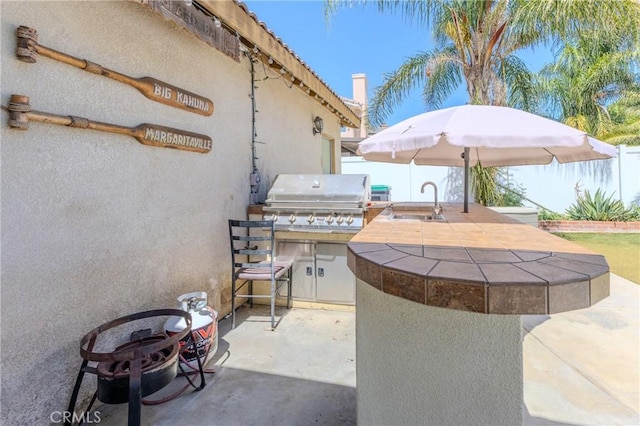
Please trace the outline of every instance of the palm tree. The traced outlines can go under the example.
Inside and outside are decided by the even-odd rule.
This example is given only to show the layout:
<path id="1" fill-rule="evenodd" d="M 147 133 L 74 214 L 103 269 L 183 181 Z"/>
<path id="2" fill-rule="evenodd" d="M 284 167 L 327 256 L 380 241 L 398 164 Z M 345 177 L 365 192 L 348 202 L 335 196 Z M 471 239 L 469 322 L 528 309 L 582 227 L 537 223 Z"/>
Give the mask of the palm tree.
<path id="1" fill-rule="evenodd" d="M 633 123 L 638 121 L 637 112 L 640 101 L 640 79 L 637 72 L 640 67 L 640 52 L 638 45 L 624 39 L 607 39 L 592 31 L 585 31 L 580 34 L 567 40 L 562 46 L 553 64 L 547 66 L 540 72 L 540 85 L 543 96 L 546 114 L 609 142 L 616 143 L 623 143 L 628 140 L 629 133 L 638 129 Z"/>
<path id="2" fill-rule="evenodd" d="M 427 0 L 404 1 L 390 0 L 360 1 L 326 0 L 325 14 L 327 18 L 344 5 L 375 3 L 381 12 L 400 12 L 405 18 L 431 28 L 436 46 L 431 52 L 420 52 L 409 58 L 396 70 L 385 75 L 383 84 L 376 88 L 368 112 L 368 120 L 373 126 L 378 124 L 415 89 L 421 87 L 426 109 L 437 109 L 464 82 L 471 104 L 506 105 L 528 110 L 533 108 L 537 100 L 532 74 L 516 54 L 521 50 L 560 40 L 586 29 L 609 35 L 624 33 L 630 39 L 637 41 L 640 27 L 640 3 L 636 0 L 597 1 L 519 0 Z M 483 204 L 491 203 L 495 188 L 491 183 L 499 172 L 482 170 L 480 164 L 472 172 L 472 184 L 477 200 Z M 487 195 L 480 192 L 483 187 L 489 189 Z"/>
<path id="3" fill-rule="evenodd" d="M 633 91 L 624 94 L 622 98 L 612 104 L 608 109 L 609 115 L 611 119 L 611 124 L 600 134 L 595 135 L 600 139 L 614 145 L 622 144 L 631 145 L 640 145 L 640 91 Z"/>

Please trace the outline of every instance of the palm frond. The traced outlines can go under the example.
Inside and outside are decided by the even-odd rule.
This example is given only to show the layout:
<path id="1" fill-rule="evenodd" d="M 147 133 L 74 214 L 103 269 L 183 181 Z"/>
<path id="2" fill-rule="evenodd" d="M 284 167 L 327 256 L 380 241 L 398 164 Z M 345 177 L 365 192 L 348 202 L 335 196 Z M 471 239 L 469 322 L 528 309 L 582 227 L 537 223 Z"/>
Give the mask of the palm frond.
<path id="1" fill-rule="evenodd" d="M 565 117 L 564 123 L 570 126 L 589 133 L 589 120 L 583 115 L 577 115 L 575 116 Z"/>
<path id="2" fill-rule="evenodd" d="M 610 117 L 607 128 L 595 135 L 600 139 L 614 145 L 622 144 L 631 145 L 640 145 L 640 90 L 631 90 L 624 93 L 622 97 L 608 108 L 608 112 Z"/>
<path id="3" fill-rule="evenodd" d="M 633 0 L 600 1 L 596 0 L 569 1 L 547 0 L 513 0 L 513 28 L 522 33 L 528 34 L 538 32 L 543 40 L 559 40 L 566 39 L 588 29 L 599 31 L 602 35 L 609 38 L 616 37 L 620 44 L 626 43 L 637 44 L 640 33 L 640 2 Z"/>
<path id="4" fill-rule="evenodd" d="M 421 52 L 406 59 L 399 68 L 392 72 L 384 75 L 384 80 L 382 85 L 374 89 L 374 95 L 370 103 L 368 114 L 370 123 L 375 126 L 382 124 L 385 117 L 392 113 L 394 108 L 398 105 L 417 87 L 422 86 L 427 76 L 427 71 L 428 65 L 434 54 L 426 52 Z"/>
<path id="5" fill-rule="evenodd" d="M 471 173 L 470 178 L 471 184 L 471 188 L 476 200 L 481 204 L 486 206 L 500 204 L 500 192 L 498 188 L 497 179 L 501 169 L 494 167 L 482 167 L 480 162 L 471 168 Z"/>
<path id="6" fill-rule="evenodd" d="M 551 106 L 553 115 L 557 118 L 568 122 L 598 136 L 609 133 L 617 125 L 612 119 L 609 110 L 610 106 L 638 86 L 638 67 L 640 63 L 640 54 L 638 50 L 631 51 L 615 43 L 615 38 L 607 38 L 607 33 L 603 34 L 590 30 L 586 30 L 580 34 L 568 38 L 562 48 L 557 53 L 554 64 L 544 67 L 538 77 L 539 84 L 545 91 L 543 103 Z"/>
<path id="7" fill-rule="evenodd" d="M 508 88 L 507 99 L 507 105 L 528 111 L 534 111 L 540 102 L 540 97 L 533 74 L 529 70 L 524 62 L 515 55 L 511 55 L 504 58 L 501 62 L 499 72 L 506 83 Z"/>
<path id="8" fill-rule="evenodd" d="M 391 0 L 325 0 L 324 5 L 324 13 L 325 21 L 328 23 L 338 10 L 345 8 L 363 7 L 374 6 L 382 13 L 388 12 L 399 13 L 404 17 L 407 22 L 412 23 L 414 22 L 421 26 L 426 25 L 430 20 L 432 16 L 440 7 L 442 2 L 437 0 L 413 0 L 409 1 Z"/>
<path id="9" fill-rule="evenodd" d="M 451 48 L 447 51 L 442 51 L 437 54 L 433 54 L 427 66 L 427 79 L 423 89 L 422 96 L 427 109 L 436 109 L 440 108 L 446 99 L 461 85 L 463 80 L 459 60 L 455 53 L 454 49 Z"/>

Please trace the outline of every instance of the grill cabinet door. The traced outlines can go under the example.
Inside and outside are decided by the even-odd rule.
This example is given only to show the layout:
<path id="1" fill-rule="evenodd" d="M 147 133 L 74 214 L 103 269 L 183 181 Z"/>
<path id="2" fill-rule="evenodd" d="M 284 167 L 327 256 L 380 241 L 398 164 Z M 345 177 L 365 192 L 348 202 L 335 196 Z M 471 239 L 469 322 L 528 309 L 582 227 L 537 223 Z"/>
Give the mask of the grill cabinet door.
<path id="1" fill-rule="evenodd" d="M 315 301 L 316 297 L 315 263 L 314 252 L 314 243 L 279 241 L 277 249 L 278 259 L 293 259 L 292 296 L 293 300 L 302 300 Z M 284 287 L 279 294 L 286 295 L 286 290 Z"/>
<path id="2" fill-rule="evenodd" d="M 317 286 L 316 293 L 317 301 L 347 304 L 355 304 L 355 279 L 353 274 L 347 265 L 347 244 L 322 243 L 316 243 L 316 266 Z"/>

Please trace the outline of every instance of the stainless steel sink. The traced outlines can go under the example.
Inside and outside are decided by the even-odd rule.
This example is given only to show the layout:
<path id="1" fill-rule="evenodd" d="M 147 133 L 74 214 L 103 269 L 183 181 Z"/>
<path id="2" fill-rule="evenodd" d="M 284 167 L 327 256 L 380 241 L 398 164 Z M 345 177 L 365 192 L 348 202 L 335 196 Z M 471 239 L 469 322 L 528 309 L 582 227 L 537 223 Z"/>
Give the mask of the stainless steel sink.
<path id="1" fill-rule="evenodd" d="M 435 221 L 441 221 L 445 218 L 441 215 L 423 214 L 425 213 L 418 214 L 412 213 L 406 214 L 391 214 L 389 218 L 393 220 L 406 220 Z"/>
<path id="2" fill-rule="evenodd" d="M 445 220 L 442 214 L 434 214 L 433 203 L 425 203 L 407 202 L 405 203 L 395 203 L 389 206 L 390 211 L 389 216 L 389 220 L 408 220 L 431 221 L 441 221 Z"/>
<path id="3" fill-rule="evenodd" d="M 398 220 L 431 220 L 431 215 L 429 214 L 415 214 L 410 213 L 406 214 L 397 214 L 393 213 L 390 217 L 391 219 Z"/>
<path id="4" fill-rule="evenodd" d="M 398 212 L 401 211 L 429 211 L 429 215 L 433 210 L 433 203 L 419 202 L 402 202 L 400 203 L 394 203 L 388 206 L 393 210 Z"/>

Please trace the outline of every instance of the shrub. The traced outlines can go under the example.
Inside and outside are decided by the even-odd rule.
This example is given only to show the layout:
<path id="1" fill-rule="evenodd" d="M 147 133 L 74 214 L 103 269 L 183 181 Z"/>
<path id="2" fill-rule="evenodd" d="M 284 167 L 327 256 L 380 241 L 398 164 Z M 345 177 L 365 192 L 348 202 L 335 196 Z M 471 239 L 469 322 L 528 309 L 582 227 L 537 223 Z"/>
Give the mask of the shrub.
<path id="1" fill-rule="evenodd" d="M 524 205 L 523 201 L 525 197 L 526 189 L 521 185 L 509 184 L 504 186 L 502 191 L 500 192 L 501 198 L 501 206 L 517 207 L 521 207 Z"/>
<path id="2" fill-rule="evenodd" d="M 544 221 L 549 220 L 560 220 L 564 219 L 564 215 L 563 215 L 559 213 L 544 209 L 538 211 L 538 220 Z"/>
<path id="3" fill-rule="evenodd" d="M 629 208 L 627 218 L 630 221 L 640 221 L 640 205 L 634 205 Z"/>
<path id="4" fill-rule="evenodd" d="M 526 190 L 523 186 L 514 181 L 510 173 L 503 168 L 498 169 L 494 180 L 492 183 L 494 186 L 491 193 L 491 197 L 487 197 L 487 206 L 497 206 L 520 207 L 524 205 Z M 488 188 L 485 192 L 489 192 Z"/>
<path id="5" fill-rule="evenodd" d="M 567 209 L 566 214 L 569 219 L 576 220 L 611 221 L 627 221 L 629 216 L 630 212 L 619 199 L 613 199 L 613 194 L 607 197 L 604 192 L 598 189 L 592 197 L 588 190 L 585 191 L 583 196 L 579 196 L 576 201 Z"/>

